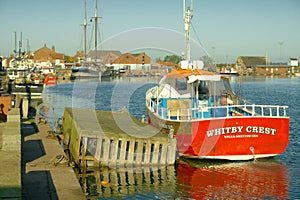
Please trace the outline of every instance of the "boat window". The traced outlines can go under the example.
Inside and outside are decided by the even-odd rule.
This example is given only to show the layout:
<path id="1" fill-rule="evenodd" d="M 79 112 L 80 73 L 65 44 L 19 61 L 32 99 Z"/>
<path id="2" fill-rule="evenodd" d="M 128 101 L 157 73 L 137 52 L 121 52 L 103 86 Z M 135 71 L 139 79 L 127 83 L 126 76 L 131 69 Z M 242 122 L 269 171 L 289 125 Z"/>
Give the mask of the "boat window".
<path id="1" fill-rule="evenodd" d="M 223 80 L 217 82 L 213 81 L 214 82 L 209 82 L 209 87 L 210 95 L 213 96 L 220 96 L 227 93 L 233 93 L 231 87 L 229 83 L 230 82 L 225 79 L 221 79 Z"/>
<path id="2" fill-rule="evenodd" d="M 209 91 L 208 86 L 206 81 L 200 81 L 199 85 L 198 86 L 198 91 L 199 99 L 201 100 L 208 99 Z"/>
<path id="3" fill-rule="evenodd" d="M 181 79 L 176 79 L 175 86 L 176 86 L 176 90 L 187 90 L 187 79 L 185 78 L 179 78 Z"/>
<path id="4" fill-rule="evenodd" d="M 210 81 L 208 82 L 209 94 L 214 105 L 219 105 L 221 97 L 225 95 L 226 96 L 230 95 L 230 100 L 234 102 L 236 102 L 236 100 L 234 92 L 233 92 L 228 79 L 221 79 L 221 81 Z"/>
<path id="5" fill-rule="evenodd" d="M 224 87 L 226 91 L 226 93 L 234 94 L 233 93 L 233 91 L 230 84 L 228 79 L 222 79 L 223 81 Z"/>

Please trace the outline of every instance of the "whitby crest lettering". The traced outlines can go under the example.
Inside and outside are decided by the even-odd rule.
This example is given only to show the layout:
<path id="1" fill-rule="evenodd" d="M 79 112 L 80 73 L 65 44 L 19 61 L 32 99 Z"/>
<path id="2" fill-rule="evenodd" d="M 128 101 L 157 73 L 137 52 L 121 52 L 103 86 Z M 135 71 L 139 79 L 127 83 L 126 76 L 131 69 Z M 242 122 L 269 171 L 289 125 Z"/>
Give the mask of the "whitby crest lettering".
<path id="1" fill-rule="evenodd" d="M 252 134 L 264 134 L 268 135 L 275 136 L 277 130 L 273 128 L 260 126 L 246 126 L 248 127 L 240 126 L 233 126 L 231 127 L 225 127 L 209 130 L 206 131 L 206 133 L 208 137 L 224 135 L 237 135 L 242 136 L 239 134 L 243 133 Z M 247 135 L 244 136 L 247 137 Z"/>

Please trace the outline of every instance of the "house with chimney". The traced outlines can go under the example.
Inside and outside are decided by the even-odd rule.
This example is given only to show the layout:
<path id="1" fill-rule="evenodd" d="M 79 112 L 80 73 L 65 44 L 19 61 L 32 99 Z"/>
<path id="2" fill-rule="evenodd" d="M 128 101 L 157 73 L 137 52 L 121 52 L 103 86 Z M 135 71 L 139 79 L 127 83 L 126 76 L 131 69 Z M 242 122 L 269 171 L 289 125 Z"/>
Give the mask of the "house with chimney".
<path id="1" fill-rule="evenodd" d="M 39 63 L 49 63 L 53 66 L 62 64 L 63 62 L 64 64 L 64 54 L 62 53 L 57 53 L 55 49 L 55 48 L 54 44 L 51 49 L 46 46 L 46 44 L 45 43 L 43 47 L 39 49 L 34 52 L 34 62 L 38 64 Z"/>

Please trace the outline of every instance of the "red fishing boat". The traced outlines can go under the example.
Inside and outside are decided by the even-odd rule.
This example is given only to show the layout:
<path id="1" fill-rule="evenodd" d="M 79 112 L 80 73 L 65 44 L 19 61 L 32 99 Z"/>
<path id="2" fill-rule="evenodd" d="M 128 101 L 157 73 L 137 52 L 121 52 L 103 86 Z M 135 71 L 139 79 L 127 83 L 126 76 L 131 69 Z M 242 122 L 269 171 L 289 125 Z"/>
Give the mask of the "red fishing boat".
<path id="1" fill-rule="evenodd" d="M 57 82 L 56 77 L 56 76 L 51 73 L 48 73 L 44 81 L 45 86 L 51 86 L 56 85 Z"/>
<path id="2" fill-rule="evenodd" d="M 148 120 L 150 124 L 160 129 L 171 137 L 175 137 L 179 140 L 177 146 L 180 155 L 184 156 L 209 159 L 246 160 L 267 157 L 272 157 L 282 153 L 286 148 L 288 144 L 289 126 L 289 118 L 286 112 L 287 106 L 273 105 L 257 105 L 251 104 L 241 97 L 235 94 L 230 85 L 229 79 L 225 76 L 206 70 L 201 61 L 190 61 L 189 44 L 187 44 L 187 60 L 181 62 L 181 68 L 174 69 L 161 79 L 158 85 L 148 90 L 146 94 L 146 106 L 148 114 Z M 186 12 L 185 21 L 185 30 L 189 32 L 189 25 L 192 11 L 189 7 Z M 189 37 L 189 33 L 185 34 Z"/>

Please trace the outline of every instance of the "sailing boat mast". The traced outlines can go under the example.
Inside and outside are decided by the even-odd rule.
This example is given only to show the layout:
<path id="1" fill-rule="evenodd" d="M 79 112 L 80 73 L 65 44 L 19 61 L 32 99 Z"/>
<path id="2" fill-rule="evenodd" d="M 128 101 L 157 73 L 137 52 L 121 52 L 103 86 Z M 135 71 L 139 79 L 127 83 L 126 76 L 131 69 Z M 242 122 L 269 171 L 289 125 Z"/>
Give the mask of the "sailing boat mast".
<path id="1" fill-rule="evenodd" d="M 84 2 L 84 21 L 83 25 L 84 29 L 84 58 L 86 58 L 86 50 L 87 52 L 86 47 L 86 36 L 87 38 L 86 33 L 87 24 L 86 13 L 86 0 Z"/>
<path id="2" fill-rule="evenodd" d="M 21 59 L 21 57 L 25 52 L 22 51 L 22 43 L 23 45 L 22 36 L 22 31 L 20 36 L 21 38 L 22 39 L 18 42 L 19 48 L 17 51 L 17 32 L 14 32 L 15 38 L 15 51 L 14 49 L 15 56 L 14 54 L 16 61 L 20 61 Z"/>
<path id="3" fill-rule="evenodd" d="M 97 59 L 97 44 L 98 46 L 97 41 L 97 31 L 98 33 L 97 29 L 98 23 L 98 19 L 102 17 L 98 16 L 98 0 L 96 0 L 96 5 L 95 10 L 94 17 L 91 18 L 94 18 L 95 22 L 94 20 L 94 27 L 95 25 L 94 30 L 94 37 L 95 37 L 94 41 L 94 45 L 96 56 L 96 61 Z"/>
<path id="4" fill-rule="evenodd" d="M 183 12 L 184 28 L 186 35 L 186 60 L 189 61 L 190 61 L 191 58 L 190 53 L 190 27 L 191 19 L 193 16 L 193 0 L 190 0 L 190 6 L 186 7 L 186 0 L 183 0 Z"/>
<path id="5" fill-rule="evenodd" d="M 15 58 L 17 58 L 17 32 L 14 32 L 15 38 L 15 47 L 14 51 L 15 55 L 14 53 Z"/>

